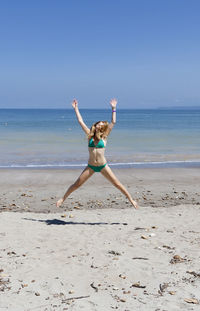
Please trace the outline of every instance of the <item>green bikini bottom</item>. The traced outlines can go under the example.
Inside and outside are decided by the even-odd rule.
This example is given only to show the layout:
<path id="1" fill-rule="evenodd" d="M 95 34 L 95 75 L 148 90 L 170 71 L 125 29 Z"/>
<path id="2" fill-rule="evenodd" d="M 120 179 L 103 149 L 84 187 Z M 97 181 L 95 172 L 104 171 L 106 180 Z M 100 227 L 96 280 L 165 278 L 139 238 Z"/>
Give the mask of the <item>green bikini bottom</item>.
<path id="1" fill-rule="evenodd" d="M 93 166 L 88 164 L 89 169 L 90 168 L 95 172 L 100 172 L 107 164 L 106 162 L 104 165 L 98 166 Z"/>

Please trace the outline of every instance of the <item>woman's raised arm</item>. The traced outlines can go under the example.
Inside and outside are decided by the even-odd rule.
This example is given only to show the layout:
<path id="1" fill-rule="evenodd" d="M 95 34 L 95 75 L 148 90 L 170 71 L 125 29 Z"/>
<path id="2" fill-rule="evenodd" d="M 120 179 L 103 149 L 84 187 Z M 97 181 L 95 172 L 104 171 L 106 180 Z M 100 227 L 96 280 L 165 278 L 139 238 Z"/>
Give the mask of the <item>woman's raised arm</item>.
<path id="1" fill-rule="evenodd" d="M 75 98 L 72 103 L 72 107 L 74 108 L 76 115 L 77 119 L 83 130 L 88 136 L 90 132 L 90 130 L 86 125 L 83 120 L 78 108 L 78 102 Z"/>
<path id="2" fill-rule="evenodd" d="M 112 116 L 111 123 L 109 123 L 108 128 L 106 132 L 106 136 L 108 136 L 114 126 L 114 125 L 116 122 L 116 110 L 117 100 L 115 99 L 111 99 L 110 104 L 112 108 Z"/>

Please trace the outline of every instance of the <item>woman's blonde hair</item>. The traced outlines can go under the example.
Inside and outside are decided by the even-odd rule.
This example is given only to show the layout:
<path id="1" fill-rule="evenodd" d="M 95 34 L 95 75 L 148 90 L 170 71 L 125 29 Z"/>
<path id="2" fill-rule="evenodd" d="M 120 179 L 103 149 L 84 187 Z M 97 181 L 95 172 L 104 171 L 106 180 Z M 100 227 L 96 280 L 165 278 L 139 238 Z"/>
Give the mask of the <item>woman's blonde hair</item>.
<path id="1" fill-rule="evenodd" d="M 109 122 L 107 121 L 99 121 L 95 123 L 91 126 L 89 135 L 88 136 L 89 139 L 91 139 L 91 138 L 96 136 L 99 140 L 107 136 L 106 133 L 106 132 L 108 128 Z M 101 122 L 105 123 L 104 124 L 101 129 L 97 132 L 96 131 L 96 125 Z"/>

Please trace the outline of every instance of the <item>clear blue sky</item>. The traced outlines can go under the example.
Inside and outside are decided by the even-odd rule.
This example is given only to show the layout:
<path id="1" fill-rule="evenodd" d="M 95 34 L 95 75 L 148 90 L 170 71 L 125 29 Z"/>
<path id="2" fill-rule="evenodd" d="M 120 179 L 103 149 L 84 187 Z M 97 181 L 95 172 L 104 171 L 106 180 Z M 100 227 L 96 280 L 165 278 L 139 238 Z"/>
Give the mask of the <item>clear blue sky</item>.
<path id="1" fill-rule="evenodd" d="M 108 107 L 109 99 L 113 97 L 118 98 L 119 108 L 138 108 L 166 106 L 200 105 L 200 20 L 199 16 L 200 8 L 200 0 L 80 0 L 36 0 L 32 1 L 10 0 L 0 2 L 0 108 L 68 108 L 71 101 L 75 96 L 79 101 L 79 106 L 85 108 L 103 108 Z"/>

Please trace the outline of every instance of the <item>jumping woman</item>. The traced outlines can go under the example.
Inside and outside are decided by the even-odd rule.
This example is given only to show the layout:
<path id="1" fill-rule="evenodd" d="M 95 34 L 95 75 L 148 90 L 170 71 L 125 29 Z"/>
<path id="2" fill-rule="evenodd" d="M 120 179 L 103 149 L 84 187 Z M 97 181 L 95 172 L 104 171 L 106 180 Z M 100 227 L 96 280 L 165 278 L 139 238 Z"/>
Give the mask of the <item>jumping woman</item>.
<path id="1" fill-rule="evenodd" d="M 107 163 L 104 154 L 107 141 L 107 138 L 116 122 L 116 107 L 117 103 L 116 99 L 112 99 L 110 102 L 112 109 L 112 120 L 110 124 L 106 121 L 99 121 L 93 124 L 91 128 L 89 129 L 84 122 L 78 108 L 78 104 L 77 100 L 73 100 L 72 105 L 75 111 L 77 119 L 84 132 L 85 132 L 88 138 L 89 159 L 87 167 L 83 171 L 77 180 L 67 190 L 63 197 L 57 201 L 57 207 L 60 207 L 65 200 L 70 194 L 76 190 L 85 182 L 96 172 L 100 172 L 105 177 L 126 196 L 132 205 L 137 209 L 138 207 L 136 201 L 134 201 L 129 193 L 116 177 Z"/>

